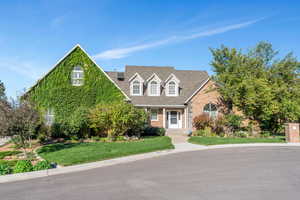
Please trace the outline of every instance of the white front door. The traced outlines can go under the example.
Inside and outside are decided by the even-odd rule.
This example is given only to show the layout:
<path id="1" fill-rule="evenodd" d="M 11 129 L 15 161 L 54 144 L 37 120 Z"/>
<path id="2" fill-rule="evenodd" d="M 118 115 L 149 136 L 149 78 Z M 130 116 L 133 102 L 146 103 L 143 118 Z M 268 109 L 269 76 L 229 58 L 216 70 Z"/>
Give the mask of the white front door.
<path id="1" fill-rule="evenodd" d="M 171 111 L 167 112 L 168 114 L 168 128 L 180 128 L 182 127 L 181 118 L 181 112 L 175 111 Z"/>

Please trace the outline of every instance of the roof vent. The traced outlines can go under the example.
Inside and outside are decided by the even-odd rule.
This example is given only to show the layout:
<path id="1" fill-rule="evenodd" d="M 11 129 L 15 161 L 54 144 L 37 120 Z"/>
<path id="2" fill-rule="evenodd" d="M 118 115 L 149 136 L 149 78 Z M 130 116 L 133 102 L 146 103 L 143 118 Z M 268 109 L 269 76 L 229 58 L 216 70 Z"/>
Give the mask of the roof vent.
<path id="1" fill-rule="evenodd" d="M 120 80 L 124 80 L 125 76 L 124 78 L 124 72 L 117 72 L 117 79 Z"/>

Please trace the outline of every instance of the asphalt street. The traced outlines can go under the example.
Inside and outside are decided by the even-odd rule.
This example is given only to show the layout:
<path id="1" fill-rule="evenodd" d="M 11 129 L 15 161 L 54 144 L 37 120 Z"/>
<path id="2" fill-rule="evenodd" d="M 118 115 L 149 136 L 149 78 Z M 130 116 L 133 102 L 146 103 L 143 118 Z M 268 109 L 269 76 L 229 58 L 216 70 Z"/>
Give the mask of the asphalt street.
<path id="1" fill-rule="evenodd" d="M 0 200 L 88 200 L 92 199 L 99 200 L 149 200 L 156 200 L 160 199 L 165 200 L 203 200 L 207 199 L 212 200 L 253 200 L 260 199 L 264 200 L 268 199 L 272 200 L 281 199 L 299 199 L 300 195 L 300 147 L 246 147 L 242 148 L 231 148 L 197 151 L 174 154 L 122 164 L 95 169 L 86 171 L 9 183 L 0 184 Z"/>

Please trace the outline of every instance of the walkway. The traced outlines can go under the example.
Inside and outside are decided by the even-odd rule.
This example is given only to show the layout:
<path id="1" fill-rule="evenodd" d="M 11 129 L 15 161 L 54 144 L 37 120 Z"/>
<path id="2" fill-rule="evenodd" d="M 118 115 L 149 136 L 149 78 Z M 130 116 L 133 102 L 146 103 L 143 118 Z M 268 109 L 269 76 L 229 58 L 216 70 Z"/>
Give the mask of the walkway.
<path id="1" fill-rule="evenodd" d="M 189 138 L 186 132 L 188 130 L 184 129 L 167 129 L 166 134 L 168 136 L 172 139 L 172 142 L 175 147 L 175 150 L 181 150 L 179 151 L 186 150 L 191 150 L 202 149 L 206 147 L 203 145 L 197 145 L 189 143 L 188 142 L 188 138 Z"/>

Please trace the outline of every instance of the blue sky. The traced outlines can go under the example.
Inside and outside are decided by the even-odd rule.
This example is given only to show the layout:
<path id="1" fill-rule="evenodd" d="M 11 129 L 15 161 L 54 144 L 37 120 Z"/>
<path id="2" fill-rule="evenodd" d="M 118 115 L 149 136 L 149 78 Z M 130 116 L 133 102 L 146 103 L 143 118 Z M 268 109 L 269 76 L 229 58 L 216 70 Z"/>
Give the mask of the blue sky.
<path id="1" fill-rule="evenodd" d="M 211 72 L 210 62 L 211 58 L 209 47 L 216 48 L 223 44 L 227 46 L 246 49 L 263 40 L 271 42 L 283 55 L 291 51 L 299 58 L 300 54 L 300 2 L 285 0 L 252 1 L 176 0 L 108 0 L 96 1 L 88 0 L 84 1 L 70 0 L 3 0 L 0 4 L 0 79 L 6 84 L 8 96 L 13 96 L 32 85 L 47 72 L 68 51 L 78 43 L 89 53 L 104 70 L 123 70 L 125 65 L 145 65 L 174 66 L 178 69 L 199 69 Z"/>

